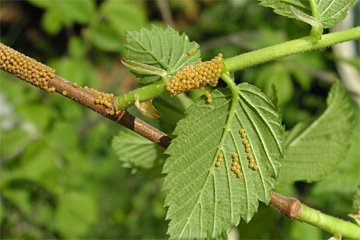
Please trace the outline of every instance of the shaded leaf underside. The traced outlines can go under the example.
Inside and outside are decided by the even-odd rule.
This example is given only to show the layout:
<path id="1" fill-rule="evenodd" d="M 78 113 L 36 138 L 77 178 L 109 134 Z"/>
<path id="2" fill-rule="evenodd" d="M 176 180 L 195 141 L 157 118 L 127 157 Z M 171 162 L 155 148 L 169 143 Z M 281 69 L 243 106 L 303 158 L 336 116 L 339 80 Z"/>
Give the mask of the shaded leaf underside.
<path id="1" fill-rule="evenodd" d="M 167 218 L 171 219 L 168 232 L 172 238 L 185 238 L 183 239 L 214 237 L 218 235 L 224 230 L 228 232 L 232 226 L 238 224 L 241 216 L 248 222 L 257 210 L 259 200 L 267 203 L 270 199 L 273 186 L 273 179 L 277 175 L 279 167 L 279 159 L 282 153 L 282 129 L 277 112 L 274 111 L 273 105 L 259 89 L 251 85 L 243 83 L 239 85 L 235 111 L 231 112 L 232 97 L 229 89 L 223 89 L 212 92 L 213 103 L 208 104 L 204 98 L 198 100 L 187 110 L 187 117 L 181 120 L 175 130 L 177 137 L 172 142 L 166 153 L 170 155 L 164 166 L 163 172 L 167 173 L 164 184 L 164 189 L 168 191 L 165 205 L 169 206 Z M 243 178 L 238 178 L 231 170 L 233 153 L 238 153 Z M 253 154 L 256 164 L 260 167 L 257 171 L 249 169 L 247 155 Z M 252 149 L 251 153 L 246 153 L 242 141 L 248 139 Z M 219 152 L 225 156 L 219 168 L 215 166 Z M 247 135 L 244 139 L 239 134 L 239 129 L 244 129 Z"/>
<path id="2" fill-rule="evenodd" d="M 324 29 L 331 28 L 337 23 L 343 20 L 346 16 L 347 12 L 353 4 L 354 4 L 355 0 L 315 0 L 315 4 L 316 10 L 318 17 L 317 19 L 322 23 Z M 295 14 L 291 11 L 290 6 L 292 6 L 298 10 L 310 16 L 314 17 L 308 0 L 260 0 L 260 5 L 273 8 L 275 13 L 284 16 L 291 18 L 296 18 Z"/>
<path id="3" fill-rule="evenodd" d="M 292 182 L 301 180 L 310 181 L 316 181 L 334 171 L 337 164 L 343 160 L 347 152 L 349 145 L 347 139 L 352 125 L 350 120 L 352 113 L 350 105 L 350 100 L 341 86 L 340 82 L 335 82 L 330 91 L 327 101 L 328 106 L 324 112 L 315 120 L 305 123 L 300 123 L 294 127 L 287 137 L 285 145 L 285 156 L 282 162 L 281 173 L 278 181 L 287 182 Z"/>
<path id="4" fill-rule="evenodd" d="M 119 158 L 123 163 L 123 167 L 127 168 L 131 168 L 133 173 L 140 171 L 144 172 L 149 170 L 153 171 L 160 168 L 164 161 L 165 157 L 163 153 L 164 149 L 145 138 L 127 129 L 118 131 L 120 132 L 115 136 L 112 141 L 112 146 Z"/>

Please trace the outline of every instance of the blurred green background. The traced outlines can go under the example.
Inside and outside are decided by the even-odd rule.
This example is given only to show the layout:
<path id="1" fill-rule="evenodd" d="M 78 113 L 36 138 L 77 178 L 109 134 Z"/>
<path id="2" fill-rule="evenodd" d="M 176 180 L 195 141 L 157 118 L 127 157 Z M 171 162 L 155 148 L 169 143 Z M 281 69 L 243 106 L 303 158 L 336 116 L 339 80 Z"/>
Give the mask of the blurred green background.
<path id="1" fill-rule="evenodd" d="M 1 238 L 8 239 L 72 238 L 113 239 L 166 239 L 167 220 L 165 221 L 166 210 L 163 206 L 165 193 L 161 192 L 162 177 L 151 177 L 147 174 L 131 174 L 131 170 L 124 168 L 111 148 L 111 139 L 122 127 L 102 117 L 74 102 L 57 94 L 48 94 L 0 70 L 0 153 L 1 161 L 0 206 Z M 278 16 L 270 10 L 257 5 L 257 1 L 241 0 L 217 1 L 213 0 L 143 1 L 56 1 L 33 0 L 29 1 L 0 1 L 1 42 L 56 69 L 56 74 L 82 86 L 86 85 L 115 95 L 129 91 L 136 86 L 136 79 L 121 65 L 120 58 L 125 56 L 125 31 L 153 25 L 163 26 L 170 25 L 182 32 L 186 32 L 191 40 L 200 43 L 203 59 L 208 60 L 222 51 L 225 58 L 267 46 L 307 35 L 310 29 L 306 24 Z M 272 82 L 277 86 L 281 111 L 286 127 L 290 128 L 298 122 L 320 113 L 326 106 L 325 100 L 332 81 L 338 76 L 334 61 L 339 61 L 329 48 L 324 50 L 290 57 L 236 73 L 236 80 L 251 82 L 270 94 Z M 278 238 L 305 239 L 323 239 L 329 235 L 311 226 L 286 219 L 272 208 L 262 205 L 250 224 L 241 223 L 237 230 L 241 239 Z M 354 212 L 353 194 L 354 187 L 342 189 L 342 185 L 335 189 L 331 187 L 337 177 L 333 182 L 314 184 L 299 183 L 276 187 L 280 193 L 296 197 L 312 206 L 332 215 L 345 218 L 348 213 Z M 346 181 L 359 182 L 356 171 Z M 354 167 L 342 166 L 344 176 Z M 353 149 L 355 160 L 359 160 L 360 153 Z M 353 58 L 350 63 L 359 68 Z M 161 122 L 151 122 L 161 127 Z M 360 142 L 355 135 L 355 141 Z"/>

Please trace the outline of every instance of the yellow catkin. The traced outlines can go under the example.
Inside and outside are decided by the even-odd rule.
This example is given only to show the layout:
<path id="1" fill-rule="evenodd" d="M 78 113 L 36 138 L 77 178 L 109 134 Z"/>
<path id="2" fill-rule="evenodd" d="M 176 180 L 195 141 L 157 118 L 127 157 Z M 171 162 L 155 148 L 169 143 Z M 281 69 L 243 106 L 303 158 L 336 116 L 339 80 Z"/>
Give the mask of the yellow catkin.
<path id="1" fill-rule="evenodd" d="M 55 88 L 49 88 L 48 80 L 55 78 L 55 70 L 39 62 L 32 58 L 28 57 L 21 53 L 1 43 L 0 44 L 0 69 L 12 74 L 19 78 L 28 82 L 33 85 L 42 89 L 50 93 L 55 91 Z"/>
<path id="2" fill-rule="evenodd" d="M 223 67 L 222 62 L 222 54 L 220 54 L 214 58 L 210 61 L 202 62 L 197 63 L 199 64 L 186 66 L 181 69 L 181 71 L 176 72 L 172 78 L 171 82 L 166 83 L 168 92 L 169 90 L 171 96 L 175 96 L 186 91 L 193 89 L 204 89 L 204 86 L 207 84 L 214 87 L 216 86 L 221 73 Z"/>

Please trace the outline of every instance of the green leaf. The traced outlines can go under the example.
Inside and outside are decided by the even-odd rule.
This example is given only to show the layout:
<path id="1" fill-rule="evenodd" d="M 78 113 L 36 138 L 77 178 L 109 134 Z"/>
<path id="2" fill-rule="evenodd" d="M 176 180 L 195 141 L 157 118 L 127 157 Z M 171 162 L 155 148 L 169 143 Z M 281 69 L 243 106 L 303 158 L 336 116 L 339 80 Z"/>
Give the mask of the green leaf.
<path id="1" fill-rule="evenodd" d="M 314 5 L 312 9 L 308 0 L 260 0 L 260 5 L 265 7 L 269 7 L 273 8 L 275 13 L 284 16 L 291 18 L 299 19 L 304 22 L 304 19 L 300 19 L 291 9 L 291 6 L 298 11 L 304 14 L 311 16 L 320 21 L 324 28 L 325 29 L 333 27 L 337 23 L 341 21 L 345 18 L 350 7 L 354 4 L 355 0 L 313 0 Z"/>
<path id="2" fill-rule="evenodd" d="M 20 163 L 19 163 L 18 167 L 10 172 L 10 178 L 14 179 L 18 178 L 23 179 L 30 179 L 36 181 L 43 181 L 50 172 L 55 171 L 59 168 L 57 167 L 55 161 L 55 153 L 49 147 L 45 140 L 37 140 L 29 143 L 21 155 Z"/>
<path id="3" fill-rule="evenodd" d="M 10 157 L 15 155 L 21 152 L 26 145 L 29 140 L 29 135 L 30 135 L 26 130 L 19 128 L 17 128 L 12 130 L 6 131 L 0 129 L 0 141 L 1 145 L 0 150 L 0 155 L 3 157 Z"/>
<path id="4" fill-rule="evenodd" d="M 289 72 L 286 67 L 283 63 L 279 62 L 279 63 L 270 64 L 262 69 L 258 77 L 255 81 L 255 85 L 259 87 L 270 97 L 272 93 L 272 85 L 276 85 L 275 86 L 278 92 L 278 104 L 283 105 L 290 101 L 294 93 L 294 86 Z"/>
<path id="5" fill-rule="evenodd" d="M 50 4 L 40 4 L 40 1 L 34 1 L 33 4 L 40 6 L 47 9 L 42 19 L 42 25 L 45 30 L 50 34 L 54 35 L 59 33 L 63 26 L 71 27 L 75 21 L 76 22 L 81 24 L 85 24 L 89 23 L 94 14 L 96 5 L 95 1 L 91 0 L 81 1 L 62 1 L 59 0 L 55 1 L 46 1 Z"/>
<path id="6" fill-rule="evenodd" d="M 311 35 L 315 37 L 318 40 L 320 40 L 322 36 L 323 31 L 323 27 L 321 22 L 317 19 L 314 17 L 308 15 L 290 5 L 290 10 L 292 11 L 296 18 L 297 19 L 306 23 L 307 23 L 312 26 Z"/>
<path id="7" fill-rule="evenodd" d="M 320 181 L 313 187 L 312 192 L 320 194 L 327 192 L 339 192 L 343 193 L 350 192 L 355 192 L 358 187 L 360 183 L 360 149 L 360 111 L 357 105 L 355 103 L 351 105 L 355 113 L 355 124 L 352 128 L 352 132 L 349 138 L 350 148 L 345 158 L 340 160 L 340 162 L 335 171 L 324 179 L 325 180 Z"/>
<path id="8" fill-rule="evenodd" d="M 62 25 L 62 13 L 61 11 L 57 11 L 55 8 L 51 8 L 45 12 L 42 18 L 42 26 L 46 32 L 52 35 L 56 35 L 57 34 L 61 31 Z"/>
<path id="9" fill-rule="evenodd" d="M 160 173 L 160 170 L 165 158 L 164 153 L 164 149 L 145 138 L 127 129 L 119 131 L 118 135 L 113 138 L 112 143 L 112 147 L 120 159 L 123 163 L 123 167 L 132 169 L 132 173 L 143 172 L 149 172 L 154 170 L 158 173 Z"/>
<path id="10" fill-rule="evenodd" d="M 129 53 L 128 59 L 137 62 L 149 65 L 166 70 L 169 76 L 173 74 L 184 66 L 198 63 L 200 60 L 200 51 L 198 50 L 199 46 L 196 42 L 190 42 L 186 34 L 179 35 L 179 33 L 173 29 L 169 27 L 164 30 L 154 25 L 151 30 L 149 30 L 142 28 L 140 32 L 136 31 L 127 32 L 126 37 L 128 43 L 126 47 Z M 160 76 L 151 76 L 141 75 L 137 75 L 140 79 L 139 83 L 143 85 L 149 84 L 159 80 Z M 197 50 L 195 53 L 190 56 L 186 53 L 192 49 Z"/>
<path id="11" fill-rule="evenodd" d="M 100 24 L 91 29 L 90 38 L 93 44 L 98 48 L 103 51 L 116 52 L 118 52 L 124 48 L 123 45 L 122 39 L 120 35 L 116 33 L 115 28 L 105 23 L 100 23 Z"/>
<path id="12" fill-rule="evenodd" d="M 279 117 L 270 100 L 254 86 L 242 82 L 236 89 L 238 95 L 232 96 L 230 89 L 215 90 L 211 94 L 213 100 L 211 104 L 208 104 L 205 97 L 199 98 L 187 111 L 187 116 L 178 123 L 174 133 L 177 137 L 173 141 L 165 153 L 171 156 L 166 160 L 163 170 L 166 175 L 163 189 L 169 191 L 164 205 L 169 206 L 167 217 L 170 221 L 168 232 L 172 238 L 185 239 L 215 237 L 224 231 L 229 232 L 231 227 L 238 224 L 241 216 L 248 222 L 257 210 L 259 200 L 266 203 L 270 200 L 273 180 L 277 176 L 280 164 L 279 159 L 282 155 L 283 141 L 282 136 L 283 132 Z M 232 153 L 237 153 L 241 167 L 242 178 L 238 178 L 231 169 L 233 160 Z M 241 135 L 239 133 L 239 129 L 244 129 L 247 134 L 246 138 L 251 146 L 251 153 L 246 152 Z M 247 157 L 252 154 L 259 169 L 254 171 L 248 167 L 249 161 Z M 223 154 L 223 161 L 219 167 L 214 167 L 219 153 Z"/>
<path id="13" fill-rule="evenodd" d="M 41 104 L 28 104 L 26 105 L 22 105 L 17 108 L 17 111 L 23 119 L 35 125 L 38 129 L 43 130 L 47 127 L 51 119 L 51 112 L 45 105 Z"/>
<path id="14" fill-rule="evenodd" d="M 319 240 L 323 239 L 322 234 L 322 230 L 317 227 L 313 226 L 309 224 L 298 221 L 291 221 L 290 233 L 291 239 L 306 239 Z"/>
<path id="15" fill-rule="evenodd" d="M 146 11 L 143 5 L 139 4 L 141 2 L 125 0 L 120 1 L 122 2 L 111 0 L 102 3 L 100 11 L 103 15 L 109 22 L 116 32 L 124 37 L 125 31 L 136 30 L 143 26 L 147 25 L 147 18 Z"/>
<path id="16" fill-rule="evenodd" d="M 47 9 L 45 8 L 50 8 L 52 4 L 52 2 L 47 0 L 28 0 L 28 2 L 29 2 L 33 5 L 37 7 Z"/>
<path id="17" fill-rule="evenodd" d="M 332 87 L 327 100 L 328 107 L 318 118 L 313 121 L 300 123 L 293 128 L 287 137 L 285 145 L 285 157 L 282 162 L 282 166 L 279 181 L 286 182 L 292 182 L 302 180 L 310 182 L 316 181 L 334 171 L 338 163 L 343 161 L 348 149 L 348 140 L 349 132 L 352 126 L 350 120 L 352 113 L 350 106 L 350 100 L 341 86 L 340 82 L 335 82 Z"/>
<path id="18" fill-rule="evenodd" d="M 96 221 L 97 217 L 97 207 L 95 202 L 93 198 L 85 193 L 77 192 L 68 192 L 59 196 L 58 205 L 56 209 L 55 222 L 56 230 L 60 232 L 65 238 L 77 238 L 81 236 L 87 232 L 90 227 L 90 224 L 92 224 Z"/>
<path id="19" fill-rule="evenodd" d="M 156 75 L 162 77 L 166 77 L 166 71 L 163 69 L 155 67 L 154 66 L 141 63 L 125 59 L 122 59 L 122 63 L 132 71 L 136 74 L 145 75 Z"/>
<path id="20" fill-rule="evenodd" d="M 68 46 L 68 50 L 69 54 L 72 58 L 79 59 L 83 58 L 85 55 L 84 43 L 82 39 L 79 37 L 74 37 L 76 36 L 69 38 Z"/>
<path id="21" fill-rule="evenodd" d="M 190 98 L 185 95 L 187 94 L 180 94 L 175 98 L 170 96 L 170 93 L 161 95 L 154 99 L 153 103 L 156 108 L 161 113 L 161 117 L 159 118 L 161 126 L 162 131 L 164 131 L 168 134 L 171 134 L 173 132 L 177 122 L 185 117 L 185 110 L 194 102 Z"/>
<path id="22" fill-rule="evenodd" d="M 65 13 L 67 17 L 73 21 L 81 24 L 85 24 L 89 23 L 92 18 L 95 14 L 95 12 L 96 4 L 94 0 L 83 0 L 81 1 L 58 1 L 59 6 L 63 13 Z M 57 6 L 54 7 L 57 8 Z"/>

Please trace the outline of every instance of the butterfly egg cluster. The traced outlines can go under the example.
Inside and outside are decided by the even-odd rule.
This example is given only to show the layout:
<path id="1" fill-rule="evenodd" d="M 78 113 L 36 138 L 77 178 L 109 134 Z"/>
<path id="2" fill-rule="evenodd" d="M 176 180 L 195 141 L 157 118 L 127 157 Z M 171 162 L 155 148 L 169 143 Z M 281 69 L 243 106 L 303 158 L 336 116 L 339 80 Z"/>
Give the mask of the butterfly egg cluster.
<path id="1" fill-rule="evenodd" d="M 247 157 L 249 161 L 249 165 L 248 166 L 254 170 L 258 170 L 258 165 L 255 164 L 255 159 L 254 161 L 253 155 L 249 154 L 251 155 L 247 155 L 249 156 Z"/>
<path id="2" fill-rule="evenodd" d="M 240 171 L 240 166 L 238 162 L 239 162 L 238 155 L 235 153 L 232 154 L 233 161 L 231 170 L 236 174 L 238 178 L 241 178 L 242 177 L 242 173 Z"/>
<path id="3" fill-rule="evenodd" d="M 214 58 L 210 61 L 202 62 L 200 61 L 198 64 L 186 66 L 181 69 L 181 71 L 176 72 L 172 78 L 171 82 L 166 83 L 167 89 L 171 94 L 171 96 L 175 96 L 183 92 L 188 91 L 192 89 L 203 89 L 206 84 L 208 84 L 213 87 L 217 85 L 218 79 L 222 71 L 222 54 L 220 54 Z"/>
<path id="4" fill-rule="evenodd" d="M 114 94 L 111 93 L 111 94 L 99 91 L 95 89 L 91 88 L 90 88 L 87 86 L 85 86 L 84 89 L 89 90 L 89 91 L 94 93 L 98 95 L 97 99 L 94 100 L 95 105 L 96 104 L 103 105 L 107 107 L 113 109 L 109 112 L 111 116 L 115 114 L 119 116 L 121 112 L 115 112 L 115 111 L 112 104 L 112 99 L 114 98 Z"/>
<path id="5" fill-rule="evenodd" d="M 209 91 L 205 91 L 204 94 L 207 98 L 207 102 L 210 103 L 212 102 L 211 93 L 210 95 Z"/>
<path id="6" fill-rule="evenodd" d="M 251 152 L 251 148 L 249 142 L 248 144 L 248 140 L 244 139 L 246 140 L 243 140 L 243 142 L 245 149 L 246 152 L 249 153 Z"/>
<path id="7" fill-rule="evenodd" d="M 245 138 L 246 136 L 245 130 L 244 129 L 240 129 L 239 132 L 242 138 Z"/>
<path id="8" fill-rule="evenodd" d="M 49 87 L 48 82 L 51 79 L 55 77 L 55 70 L 27 56 L 1 43 L 0 44 L 0 69 L 15 75 L 17 77 L 28 82 L 33 85 L 51 93 L 57 90 L 53 87 Z"/>
<path id="9" fill-rule="evenodd" d="M 252 154 L 248 155 L 249 164 L 248 166 L 254 170 L 258 170 L 258 165 L 255 164 L 255 161 Z M 244 139 L 242 142 L 245 148 L 245 151 L 248 153 L 252 152 L 251 151 L 251 147 L 247 139 Z M 244 129 L 240 129 L 239 133 L 241 134 L 242 138 L 244 138 L 246 137 L 246 133 L 245 133 Z"/>
<path id="10" fill-rule="evenodd" d="M 223 159 L 223 154 L 218 154 L 218 156 L 217 161 L 215 165 L 218 167 L 219 167 Z"/>
<path id="11" fill-rule="evenodd" d="M 190 56 L 194 54 L 196 50 L 194 49 L 192 49 L 186 53 L 188 54 L 186 55 Z"/>

